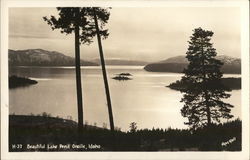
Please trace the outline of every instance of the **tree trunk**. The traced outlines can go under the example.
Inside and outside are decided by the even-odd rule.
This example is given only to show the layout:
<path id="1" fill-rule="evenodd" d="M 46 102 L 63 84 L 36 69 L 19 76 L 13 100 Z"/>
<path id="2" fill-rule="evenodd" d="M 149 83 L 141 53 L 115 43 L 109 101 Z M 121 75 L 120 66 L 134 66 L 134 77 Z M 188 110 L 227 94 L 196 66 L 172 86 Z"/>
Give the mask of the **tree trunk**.
<path id="1" fill-rule="evenodd" d="M 206 82 L 207 82 L 205 68 L 205 61 L 204 63 L 205 57 L 204 52 L 203 45 L 201 46 L 202 48 L 201 52 L 203 60 L 202 61 L 203 77 L 203 86 L 205 97 L 206 108 L 207 116 L 207 126 L 210 126 L 211 124 L 211 115 L 209 103 L 209 99 L 207 90 L 205 86 L 207 85 Z M 202 40 L 203 42 L 203 39 Z"/>
<path id="2" fill-rule="evenodd" d="M 208 94 L 206 90 L 205 92 L 205 98 L 206 104 L 207 118 L 207 126 L 210 126 L 211 124 L 211 115 L 210 108 L 208 102 Z"/>
<path id="3" fill-rule="evenodd" d="M 111 100 L 110 95 L 108 82 L 107 77 L 106 71 L 104 58 L 103 53 L 101 39 L 99 32 L 99 28 L 97 18 L 95 11 L 95 9 L 93 9 L 94 13 L 95 26 L 96 28 L 98 44 L 100 56 L 101 63 L 103 76 L 105 88 L 106 94 L 107 103 L 108 107 L 109 119 L 110 123 L 110 127 L 111 131 L 114 131 L 114 125 L 112 109 Z"/>
<path id="4" fill-rule="evenodd" d="M 76 80 L 77 97 L 78 113 L 78 130 L 81 132 L 83 128 L 83 111 L 82 94 L 81 77 L 80 60 L 80 51 L 79 34 L 79 25 L 77 19 L 76 21 L 75 28 L 75 62 Z M 79 7 L 77 10 L 78 12 L 76 16 L 76 20 L 77 18 L 78 20 L 79 14 Z"/>

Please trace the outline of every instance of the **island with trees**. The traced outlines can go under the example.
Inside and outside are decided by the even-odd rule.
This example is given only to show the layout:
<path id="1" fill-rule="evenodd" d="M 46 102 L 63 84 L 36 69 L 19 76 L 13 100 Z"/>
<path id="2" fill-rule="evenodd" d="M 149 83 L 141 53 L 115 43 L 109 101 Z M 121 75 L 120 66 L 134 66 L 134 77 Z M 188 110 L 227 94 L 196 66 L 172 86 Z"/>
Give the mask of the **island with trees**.
<path id="1" fill-rule="evenodd" d="M 14 75 L 13 75 L 9 77 L 9 88 L 12 89 L 20 87 L 25 87 L 31 85 L 33 85 L 39 83 L 35 80 L 30 79 L 25 77 L 21 77 Z"/>

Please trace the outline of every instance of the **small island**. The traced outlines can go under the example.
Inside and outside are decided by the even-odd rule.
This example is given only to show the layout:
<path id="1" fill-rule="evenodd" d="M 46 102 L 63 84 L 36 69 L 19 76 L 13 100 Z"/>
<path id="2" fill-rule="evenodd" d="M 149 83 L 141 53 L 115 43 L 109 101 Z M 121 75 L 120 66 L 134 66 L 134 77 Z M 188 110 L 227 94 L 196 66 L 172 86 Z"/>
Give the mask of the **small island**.
<path id="1" fill-rule="evenodd" d="M 114 77 L 111 79 L 120 80 L 118 81 L 125 80 L 132 80 L 132 78 L 129 78 L 133 75 L 129 73 L 121 73 L 119 74 L 118 74 Z"/>
<path id="2" fill-rule="evenodd" d="M 231 90 L 237 90 L 241 89 L 241 78 L 234 78 L 230 77 L 228 78 L 222 78 L 222 84 L 224 85 Z M 176 82 L 169 84 L 171 85 L 165 86 L 168 87 L 171 89 L 177 90 L 179 91 L 185 89 L 186 86 L 182 81 L 178 80 Z"/>
<path id="3" fill-rule="evenodd" d="M 39 83 L 35 80 L 32 80 L 28 78 L 24 77 L 19 77 L 15 75 L 13 75 L 9 77 L 9 88 L 12 89 L 19 87 L 23 87 L 35 84 Z"/>

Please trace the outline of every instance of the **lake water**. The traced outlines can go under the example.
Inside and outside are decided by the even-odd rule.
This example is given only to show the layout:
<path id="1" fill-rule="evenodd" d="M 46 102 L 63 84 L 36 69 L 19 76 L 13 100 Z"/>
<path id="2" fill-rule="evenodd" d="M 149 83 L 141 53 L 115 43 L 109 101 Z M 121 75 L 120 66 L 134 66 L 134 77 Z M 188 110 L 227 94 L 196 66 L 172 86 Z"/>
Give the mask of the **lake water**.
<path id="1" fill-rule="evenodd" d="M 174 73 L 166 73 L 148 72 L 144 70 L 142 66 L 107 66 L 108 77 L 110 88 L 112 103 L 115 126 L 120 128 L 124 131 L 128 130 L 130 122 L 136 122 L 139 128 L 166 128 L 170 127 L 175 128 L 184 128 L 188 127 L 183 123 L 187 120 L 181 116 L 180 110 L 184 104 L 179 102 L 182 96 L 181 92 L 169 89 L 165 86 L 181 78 L 182 74 Z M 40 114 L 45 111 L 53 116 L 68 118 L 72 117 L 73 120 L 77 121 L 77 106 L 76 95 L 75 72 L 74 67 L 17 67 L 10 69 L 10 73 L 20 76 L 25 76 L 38 81 L 38 84 L 20 88 L 11 89 L 9 93 L 10 114 Z M 109 126 L 108 113 L 105 93 L 101 69 L 101 67 L 82 67 L 82 79 L 84 106 L 84 120 L 89 124 L 96 124 L 102 128 L 104 122 Z M 236 106 L 232 110 L 232 114 L 237 118 L 241 118 L 241 90 L 233 90 L 231 98 L 224 100 Z M 133 80 L 123 81 L 119 81 L 112 79 L 113 75 L 129 71 L 133 76 Z M 227 77 L 236 77 L 240 75 L 224 75 Z"/>

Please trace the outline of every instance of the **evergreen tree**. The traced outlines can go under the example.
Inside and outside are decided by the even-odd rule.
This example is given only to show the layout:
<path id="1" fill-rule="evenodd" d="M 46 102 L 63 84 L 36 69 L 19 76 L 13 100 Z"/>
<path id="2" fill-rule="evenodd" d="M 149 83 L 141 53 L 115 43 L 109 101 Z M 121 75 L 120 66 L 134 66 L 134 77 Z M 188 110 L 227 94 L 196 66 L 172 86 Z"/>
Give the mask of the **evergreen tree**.
<path id="1" fill-rule="evenodd" d="M 135 133 L 137 130 L 137 123 L 135 122 L 130 123 L 130 127 L 129 125 L 130 131 L 131 133 Z"/>
<path id="2" fill-rule="evenodd" d="M 52 30 L 56 29 L 60 29 L 61 33 L 69 34 L 74 33 L 75 37 L 75 57 L 76 79 L 77 97 L 78 113 L 78 127 L 79 131 L 81 131 L 83 127 L 83 112 L 82 91 L 81 80 L 80 57 L 80 44 L 89 44 L 91 43 L 93 38 L 97 33 L 96 29 L 95 24 L 93 12 L 93 8 L 91 7 L 82 7 L 84 8 L 76 7 L 57 7 L 57 9 L 59 13 L 58 18 L 54 16 L 48 17 L 50 18 L 44 17 L 42 18 L 51 26 Z M 109 18 L 110 13 L 109 13 L 108 9 L 102 8 L 96 8 L 96 16 L 100 22 L 100 26 L 101 30 L 98 33 L 98 34 L 104 38 L 107 38 L 108 34 L 108 30 L 106 29 L 105 31 L 104 27 L 107 22 Z"/>
<path id="3" fill-rule="evenodd" d="M 204 30 L 201 28 L 196 28 L 194 32 L 190 38 L 188 50 L 186 53 L 186 57 L 189 61 L 189 65 L 184 70 L 185 75 L 183 76 L 181 80 L 187 86 L 180 91 L 184 93 L 181 102 L 184 102 L 184 105 L 181 111 L 182 116 L 187 117 L 188 121 L 187 123 L 190 127 L 194 129 L 198 127 L 209 126 L 213 123 L 219 123 L 222 118 L 229 119 L 233 117 L 230 113 L 233 106 L 227 103 L 225 103 L 220 99 L 225 99 L 230 97 L 230 94 L 226 93 L 226 91 L 231 91 L 223 85 L 221 80 L 223 75 L 220 69 L 223 63 L 215 58 L 217 54 L 215 49 L 210 41 L 212 36 L 213 36 L 213 32 Z"/>

